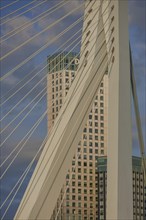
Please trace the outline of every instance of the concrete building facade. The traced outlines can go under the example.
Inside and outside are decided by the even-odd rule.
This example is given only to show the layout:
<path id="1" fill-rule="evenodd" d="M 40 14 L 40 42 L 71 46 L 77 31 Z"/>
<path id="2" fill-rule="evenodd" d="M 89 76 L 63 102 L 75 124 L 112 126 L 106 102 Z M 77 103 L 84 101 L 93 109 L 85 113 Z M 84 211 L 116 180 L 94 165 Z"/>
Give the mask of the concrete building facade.
<path id="1" fill-rule="evenodd" d="M 98 92 L 90 113 L 88 120 L 84 128 L 82 136 L 80 141 L 77 147 L 76 154 L 72 161 L 72 166 L 68 172 L 65 183 L 63 187 L 55 209 L 53 219 L 58 215 L 58 219 L 82 219 L 91 220 L 96 219 L 97 213 L 97 195 L 96 172 L 96 165 L 98 157 L 107 155 L 107 111 L 108 95 L 108 77 L 106 73 L 100 85 L 100 88 Z M 73 80 L 75 76 L 79 60 L 73 53 L 68 54 L 63 52 L 61 55 L 56 54 L 52 56 L 48 57 L 48 101 L 48 128 L 50 133 L 54 122 L 63 103 Z M 61 64 L 58 65 L 59 61 Z M 70 65 L 71 59 L 72 63 Z M 58 210 L 60 212 L 57 214 Z"/>

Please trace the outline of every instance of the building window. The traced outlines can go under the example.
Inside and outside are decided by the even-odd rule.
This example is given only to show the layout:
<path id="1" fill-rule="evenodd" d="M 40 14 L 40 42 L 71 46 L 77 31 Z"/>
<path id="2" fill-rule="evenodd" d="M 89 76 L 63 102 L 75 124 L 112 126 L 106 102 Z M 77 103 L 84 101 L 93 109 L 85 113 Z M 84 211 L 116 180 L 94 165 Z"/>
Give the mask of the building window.
<path id="1" fill-rule="evenodd" d="M 92 146 L 92 142 L 89 142 L 89 146 Z"/>
<path id="2" fill-rule="evenodd" d="M 98 140 L 98 136 L 95 136 L 95 140 Z M 98 147 L 98 144 L 97 145 Z"/>
<path id="3" fill-rule="evenodd" d="M 99 133 L 98 132 L 98 129 L 95 129 L 95 134 Z"/>
<path id="4" fill-rule="evenodd" d="M 75 207 L 75 203 L 73 201 L 72 206 L 73 207 Z"/>
<path id="5" fill-rule="evenodd" d="M 89 128 L 89 133 L 92 133 L 92 128 Z"/>
<path id="6" fill-rule="evenodd" d="M 95 149 L 95 154 L 98 154 L 98 149 Z"/>
<path id="7" fill-rule="evenodd" d="M 89 135 L 89 140 L 92 140 L 92 135 Z"/>

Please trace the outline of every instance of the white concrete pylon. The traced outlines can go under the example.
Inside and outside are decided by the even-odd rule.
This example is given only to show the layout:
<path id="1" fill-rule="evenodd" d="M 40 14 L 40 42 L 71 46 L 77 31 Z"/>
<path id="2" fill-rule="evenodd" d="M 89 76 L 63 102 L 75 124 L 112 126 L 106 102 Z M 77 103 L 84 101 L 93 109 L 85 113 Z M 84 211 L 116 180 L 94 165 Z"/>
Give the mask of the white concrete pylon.
<path id="1" fill-rule="evenodd" d="M 107 219 L 125 220 L 129 220 L 133 219 L 133 206 L 132 173 L 132 151 L 131 116 L 131 102 L 130 69 L 129 41 L 128 32 L 128 1 L 118 0 L 120 1 L 112 1 L 113 13 L 114 19 L 113 23 L 114 31 L 114 64 L 111 73 L 109 77 L 109 91 L 108 122 L 108 143 L 107 158 L 108 156 L 107 165 Z"/>

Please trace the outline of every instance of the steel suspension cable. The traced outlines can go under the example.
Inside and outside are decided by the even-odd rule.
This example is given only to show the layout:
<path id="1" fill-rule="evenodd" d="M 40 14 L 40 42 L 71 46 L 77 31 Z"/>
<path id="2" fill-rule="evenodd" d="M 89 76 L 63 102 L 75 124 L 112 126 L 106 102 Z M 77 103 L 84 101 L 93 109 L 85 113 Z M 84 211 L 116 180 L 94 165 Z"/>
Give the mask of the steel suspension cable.
<path id="1" fill-rule="evenodd" d="M 11 156 L 18 148 L 20 145 L 21 144 L 22 144 L 25 139 L 30 133 L 32 131 L 32 127 L 27 133 L 25 136 L 16 146 L 7 157 L 7 159 L 6 157 L 0 166 L 1 167 L 4 165 Z M 52 102 L 51 108 L 53 106 L 58 97 L 58 95 Z M 46 93 L 44 93 L 42 97 L 41 97 L 37 103 L 38 104 L 41 100 L 42 99 L 45 97 Z M 20 150 L 18 154 L 20 153 L 24 146 L 20 149 Z M 61 94 L 62 94 L 61 92 L 60 96 L 61 98 Z M 15 158 L 16 160 L 16 156 L 15 154 Z"/>
<path id="2" fill-rule="evenodd" d="M 3 23 L 2 21 L 2 19 L 5 19 L 11 15 L 21 10 L 21 9 L 24 9 L 26 7 L 34 3 L 34 2 L 36 2 L 37 0 L 33 0 L 33 2 L 29 2 L 28 4 L 26 4 L 19 8 L 19 9 L 17 9 L 14 11 L 6 15 L 6 16 L 4 16 L 0 19 L 1 23 L 0 23 L 1 26 L 2 25 L 7 22 L 9 22 L 11 19 L 8 20 L 6 20 L 6 22 Z M 20 16 L 18 15 L 18 16 Z M 25 13 L 25 12 L 24 12 Z M 17 17 L 17 16 L 16 17 Z M 13 18 L 12 19 L 13 19 Z"/>
<path id="3" fill-rule="evenodd" d="M 10 109 L 0 121 L 3 121 L 15 108 L 28 96 L 34 89 L 35 88 L 43 81 L 46 76 L 45 76 L 36 84 L 35 85 L 30 91 L 29 89 L 29 92 L 24 96 L 23 97 L 20 101 L 19 99 L 19 102 L 14 106 L 12 106 L 14 107 Z M 47 65 L 41 70 L 41 71 L 45 69 Z"/>
<path id="4" fill-rule="evenodd" d="M 17 28 L 9 32 L 1 37 L 1 43 L 6 40 L 7 40 L 11 37 L 24 30 L 30 26 L 31 26 L 37 22 L 42 20 L 44 18 L 51 14 L 62 7 L 67 4 L 66 1 L 67 0 L 62 1 L 64 2 L 59 3 L 54 6 L 50 8 L 44 12 L 40 14 L 31 20 L 31 24 L 30 22 L 25 22 L 24 24 Z M 7 35 L 9 35 L 10 33 L 11 35 L 7 37 Z"/>
<path id="5" fill-rule="evenodd" d="M 54 53 L 55 53 L 60 50 L 62 50 L 60 49 L 64 47 L 64 46 L 68 44 L 68 47 L 66 47 L 66 49 L 71 46 L 79 37 L 74 40 L 74 41 L 69 44 L 67 43 L 72 39 L 80 32 L 81 32 L 82 29 L 79 30 L 74 34 L 63 44 L 58 48 L 57 49 Z M 16 91 L 9 96 L 5 101 L 4 99 L 4 103 L 3 101 L 0 105 L 1 106 L 4 104 L 10 99 L 17 93 L 21 90 L 19 89 L 21 89 L 29 82 L 33 79 L 35 78 L 33 77 L 37 77 L 35 76 L 39 74 L 35 73 L 36 74 L 21 86 L 23 87 L 21 87 Z M 43 65 L 41 64 L 46 63 L 44 61 L 40 64 Z M 30 74 L 34 72 L 34 70 L 30 72 Z M 39 67 L 34 68 L 36 69 Z M 47 67 L 47 65 L 44 66 Z M 27 76 L 23 77 L 26 78 L 26 77 Z"/>
<path id="6" fill-rule="evenodd" d="M 4 141 L 0 144 L 0 146 L 1 148 L 3 144 L 4 146 L 4 144 L 9 138 L 16 130 L 22 123 L 33 110 L 44 96 L 46 93 L 40 98 L 39 99 L 27 113 L 26 115 L 25 113 L 25 115 L 15 127 L 9 134 L 9 136 L 8 134 Z M 41 91 L 42 94 L 43 92 L 46 88 L 46 87 Z M 3 162 L 1 166 L 0 164 L 0 168 L 3 164 Z"/>
<path id="7" fill-rule="evenodd" d="M 24 178 L 26 178 L 26 176 L 30 170 L 33 164 L 33 163 L 36 159 L 43 148 L 47 140 L 48 136 L 46 136 L 43 141 L 40 147 L 32 160 L 26 168 L 16 183 L 12 189 L 9 193 L 6 198 L 3 202 L 0 207 L 1 210 L 5 204 L 10 197 L 12 193 L 13 193 L 15 189 L 18 185 L 19 183 L 21 184 L 23 180 L 24 182 Z M 19 188 L 18 186 L 17 190 Z"/>
<path id="8" fill-rule="evenodd" d="M 5 114 L 5 115 L 0 121 L 2 121 L 9 113 L 10 112 L 16 107 L 14 106 L 10 111 Z M 77 22 L 80 22 L 78 21 L 76 22 L 74 22 L 76 23 L 70 26 L 70 27 L 65 30 L 65 32 L 66 32 L 72 28 L 72 26 L 75 26 Z M 55 39 L 58 38 L 65 33 L 61 33 L 61 34 L 56 37 L 56 38 L 52 39 L 52 41 L 53 41 L 57 40 Z M 18 106 L 18 104 L 21 102 L 19 102 L 15 105 Z M 30 92 L 31 90 L 32 92 L 32 88 L 29 92 L 28 95 Z M 50 43 L 52 43 L 51 41 Z M 79 18 L 79 20 L 80 20 L 80 19 Z M 41 49 L 42 51 L 42 48 Z M 42 80 L 41 79 L 41 81 L 42 81 Z M 35 86 L 36 88 L 36 85 Z M 24 97 L 23 98 L 24 100 Z"/>
<path id="9" fill-rule="evenodd" d="M 21 44 L 19 45 L 15 48 L 10 51 L 6 54 L 2 56 L 0 60 L 2 61 L 4 59 L 13 53 L 17 50 L 21 48 L 21 47 L 25 45 L 35 38 L 39 36 L 41 34 L 53 27 L 53 26 L 57 24 L 63 20 L 74 12 L 78 10 L 82 7 L 82 5 L 80 6 L 75 8 L 69 12 L 65 15 L 61 17 L 61 18 L 54 22 L 44 29 L 38 33 L 31 37 L 27 40 Z"/>
<path id="10" fill-rule="evenodd" d="M 2 147 L 2 146 L 5 142 L 14 132 L 21 124 L 29 114 L 34 108 L 37 104 L 39 101 L 38 99 L 38 102 L 34 105 L 32 109 L 30 109 L 30 110 L 23 118 L 17 125 L 9 134 L 1 144 L 0 147 Z M 33 101 L 32 99 L 31 103 L 30 103 L 14 118 L 18 118 L 20 114 L 24 111 L 25 111 L 25 110 Z M 77 46 L 80 42 L 74 46 L 72 50 L 67 53 L 66 56 Z M 46 75 L 42 78 L 45 79 Z M 72 62 L 72 61 L 68 64 L 70 65 Z M 57 65 L 53 68 L 54 70 Z M 5 163 L 3 162 L 1 166 L 0 167 Z M 67 65 L 66 70 L 68 67 Z M 46 88 L 42 89 L 45 90 L 45 89 Z M 46 94 L 45 92 L 44 96 Z M 12 122 L 8 123 L 11 124 L 11 123 Z M 77 38 L 76 40 L 78 40 Z M 12 121 L 14 121 L 13 119 Z M 63 62 L 63 59 L 62 60 Z M 35 98 L 36 100 L 36 97 Z"/>
<path id="11" fill-rule="evenodd" d="M 9 155 L 3 162 L 0 167 L 2 167 L 4 164 L 10 157 L 19 146 L 21 143 L 22 141 L 23 143 L 23 140 L 18 144 L 17 145 Z M 71 66 L 72 61 L 67 65 L 66 70 L 70 64 Z M 57 98 L 53 100 L 53 104 L 51 105 L 53 105 L 58 97 L 55 97 Z M 44 98 L 42 96 L 38 101 L 37 104 L 40 100 L 40 99 Z M 66 53 L 66 56 L 70 53 L 69 51 L 67 55 Z M 47 94 L 45 93 L 43 96 L 44 96 Z M 21 148 L 19 152 L 23 149 Z M 26 137 L 28 134 L 25 136 Z M 55 67 L 54 66 L 54 68 L 55 68 Z M 61 95 L 61 94 L 60 93 L 60 95 Z M 35 106 L 36 106 L 36 105 L 35 104 Z M 24 139 L 25 139 L 25 138 L 24 137 Z M 16 157 L 15 156 L 15 158 L 16 158 Z M 8 169 L 9 169 L 9 168 L 8 167 Z"/>
<path id="12" fill-rule="evenodd" d="M 29 61 L 43 50 L 48 46 L 55 42 L 57 40 L 65 34 L 68 30 L 72 29 L 72 27 L 79 23 L 82 19 L 82 17 L 80 18 L 70 26 L 63 31 L 58 35 L 52 39 L 52 40 L 48 42 L 38 50 L 26 59 L 23 61 L 18 65 L 14 68 L 8 72 L 3 76 L 0 78 L 0 81 L 4 80 L 6 78 L 18 69 Z"/>
<path id="13" fill-rule="evenodd" d="M 11 92 L 12 89 L 7 92 L 7 93 Z M 0 99 L 5 98 L 3 97 L 7 95 L 7 94 L 2 97 Z M 86 20 L 88 16 L 87 16 L 85 20 Z M 24 77 L 24 78 L 25 79 L 27 76 Z M 93 11 L 96 10 L 95 8 Z M 67 39 L 66 44 L 68 41 Z M 79 31 L 75 32 L 78 33 L 78 32 Z M 20 83 L 19 81 L 18 84 Z M 1 105 L 3 104 L 2 102 Z M 63 48 L 63 45 L 62 46 Z M 56 52 L 56 51 L 55 50 L 55 52 Z M 44 62 L 43 61 L 43 63 L 44 63 Z M 38 68 L 38 67 L 37 66 L 37 68 Z M 23 80 L 23 79 L 22 78 L 22 80 Z"/>
<path id="14" fill-rule="evenodd" d="M 17 149 L 21 144 L 22 144 L 22 142 L 23 144 L 21 147 L 18 151 L 17 154 L 16 153 L 14 157 L 11 161 L 11 162 L 2 174 L 0 178 L 1 180 L 11 166 L 14 161 L 19 154 L 22 150 L 29 139 L 35 130 L 36 124 L 39 122 L 37 121 L 29 131 L 23 138 L 16 146 L 8 156 L 3 162 L 0 167 L 2 167 L 4 164 Z M 53 106 L 58 97 L 57 95 L 56 99 L 53 100 L 52 105 Z M 42 98 L 38 100 L 40 101 L 44 96 L 45 98 L 46 93 L 41 97 Z M 26 140 L 25 139 L 26 137 L 28 138 Z M 24 144 L 23 142 L 24 141 L 25 140 L 25 141 Z M 60 95 L 61 97 L 61 94 Z"/>
<path id="15" fill-rule="evenodd" d="M 20 111 L 18 115 L 10 122 L 1 130 L 0 134 L 2 134 L 14 121 L 26 110 L 29 105 L 31 105 L 31 104 L 34 100 L 35 98 L 36 100 L 36 96 L 27 106 L 24 106 L 26 107 L 21 110 L 23 111 Z M 45 68 L 48 66 L 46 65 L 44 68 Z M 79 55 L 75 56 L 75 59 L 77 56 Z M 39 74 L 41 71 L 40 69 Z M 71 49 L 70 53 L 72 51 Z M 61 51 L 60 55 L 62 53 Z M 58 54 L 57 58 L 59 56 Z M 54 69 L 56 66 L 53 68 Z M 76 38 L 76 40 L 77 40 L 77 39 Z M 74 42 L 73 41 L 73 43 L 74 43 Z M 78 44 L 79 44 L 79 43 L 78 42 Z M 71 46 L 71 45 L 70 44 L 70 46 Z M 77 46 L 77 45 L 76 44 L 76 46 Z M 69 52 L 68 51 L 68 53 L 69 53 Z M 66 57 L 66 56 L 65 55 L 65 57 Z M 71 62 L 70 63 L 71 65 Z M 37 94 L 37 96 L 38 96 L 38 95 Z"/>
<path id="16" fill-rule="evenodd" d="M 18 0 L 15 1 L 7 5 L 2 7 L 1 9 L 0 7 L 0 10 L 4 9 L 18 2 L 18 1 L 21 2 Z"/>
<path id="17" fill-rule="evenodd" d="M 44 113 L 40 118 L 36 125 L 35 124 L 34 130 L 36 130 L 36 129 L 41 122 L 42 122 L 45 117 L 47 113 L 47 111 L 45 112 Z M 2 220 L 6 214 L 8 209 L 9 209 L 10 205 L 12 204 L 13 200 L 14 199 L 17 192 L 18 191 L 16 191 L 12 199 L 7 207 L 7 208 L 4 213 L 1 219 Z M 24 175 L 23 180 L 25 177 Z M 18 189 L 16 190 L 19 190 L 19 186 Z M 1 179 L 1 178 L 0 177 L 0 179 Z M 20 186 L 21 186 L 21 185 L 20 184 Z"/>
<path id="18" fill-rule="evenodd" d="M 19 141 L 19 146 L 24 140 L 26 141 L 24 142 L 18 151 L 15 155 L 14 157 L 9 164 L 3 173 L 1 174 L 0 179 L 2 179 L 7 172 L 8 170 L 11 166 L 14 161 L 25 145 L 31 136 L 38 126 L 42 120 L 43 120 L 47 113 L 47 110 L 46 110 L 39 119 L 38 121 L 37 119 L 37 121 L 32 127 L 29 132 L 30 133 L 26 135 L 25 135 L 21 141 L 20 143 Z M 26 137 L 28 138 L 26 140 L 25 139 Z M 27 136 L 28 135 L 29 136 L 27 137 Z"/>
<path id="19" fill-rule="evenodd" d="M 26 4 L 18 9 L 17 9 L 14 11 L 10 13 L 5 16 L 3 16 L 0 20 L 5 19 L 11 15 L 12 15 L 17 12 L 32 4 L 38 0 L 33 0 L 33 2 L 28 2 L 30 3 Z M 6 22 L 1 21 L 0 25 L 2 25 L 6 23 L 15 19 L 21 15 L 22 15 L 36 7 L 40 5 L 41 3 L 42 5 L 42 2 L 40 3 L 39 4 L 34 6 L 35 7 L 30 8 L 27 10 L 19 14 L 14 17 L 10 18 L 11 19 L 4 21 Z"/>
<path id="20" fill-rule="evenodd" d="M 26 59 L 14 68 L 7 73 L 2 77 L 1 76 L 0 81 L 4 80 L 6 78 L 18 69 L 25 64 L 31 59 L 39 53 L 46 47 L 55 41 L 65 33 L 63 32 L 62 32 L 58 35 L 60 36 L 55 37 L 51 42 L 46 44 L 42 47 L 36 52 L 31 55 L 31 56 Z M 73 22 L 75 23 L 73 24 L 68 28 L 69 31 L 71 27 L 75 25 L 74 24 L 77 22 Z M 80 20 L 79 18 L 78 21 Z"/>

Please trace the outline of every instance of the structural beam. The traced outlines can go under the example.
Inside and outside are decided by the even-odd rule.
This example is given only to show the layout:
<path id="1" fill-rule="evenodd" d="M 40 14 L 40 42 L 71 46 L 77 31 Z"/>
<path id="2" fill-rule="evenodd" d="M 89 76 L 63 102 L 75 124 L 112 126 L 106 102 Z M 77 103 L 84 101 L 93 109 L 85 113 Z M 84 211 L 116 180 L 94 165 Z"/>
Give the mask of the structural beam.
<path id="1" fill-rule="evenodd" d="M 113 13 L 115 19 L 113 23 L 115 41 L 114 42 L 114 63 L 111 74 L 109 76 L 109 93 L 108 122 L 108 144 L 107 177 L 107 219 L 111 220 L 129 220 L 133 219 L 133 212 L 132 171 L 132 153 L 131 114 L 131 97 L 130 74 L 130 63 L 129 48 L 128 25 L 128 1 L 111 1 L 114 8 Z"/>

